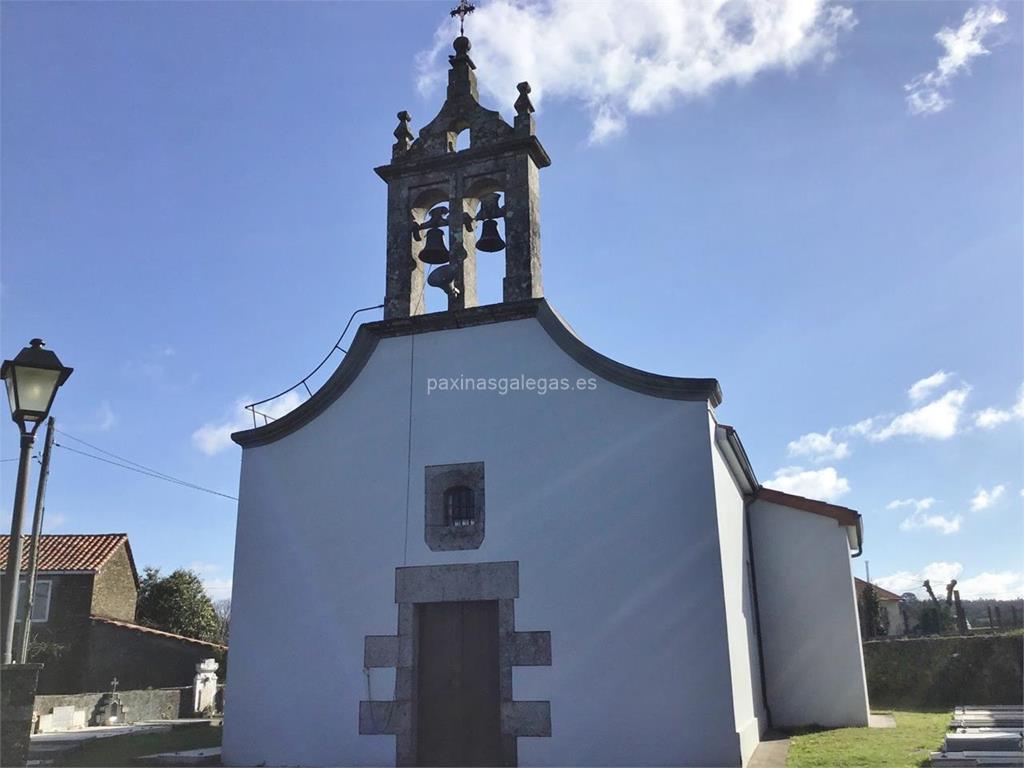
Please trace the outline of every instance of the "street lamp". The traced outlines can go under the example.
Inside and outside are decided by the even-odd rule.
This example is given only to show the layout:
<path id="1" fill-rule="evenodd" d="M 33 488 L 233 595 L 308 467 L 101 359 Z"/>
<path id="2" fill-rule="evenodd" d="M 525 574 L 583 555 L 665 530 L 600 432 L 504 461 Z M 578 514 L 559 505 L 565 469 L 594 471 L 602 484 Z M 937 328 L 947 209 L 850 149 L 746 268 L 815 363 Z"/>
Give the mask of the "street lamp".
<path id="1" fill-rule="evenodd" d="M 2 663 L 11 664 L 18 603 L 18 598 L 22 552 L 22 531 L 25 508 L 25 498 L 29 477 L 31 451 L 38 427 L 47 417 L 57 390 L 70 376 L 73 369 L 63 366 L 54 352 L 43 349 L 44 342 L 39 338 L 30 340 L 30 346 L 25 348 L 12 360 L 3 361 L 0 376 L 6 383 L 12 418 L 19 428 L 21 435 L 19 464 L 7 564 L 6 607 L 3 641 Z"/>

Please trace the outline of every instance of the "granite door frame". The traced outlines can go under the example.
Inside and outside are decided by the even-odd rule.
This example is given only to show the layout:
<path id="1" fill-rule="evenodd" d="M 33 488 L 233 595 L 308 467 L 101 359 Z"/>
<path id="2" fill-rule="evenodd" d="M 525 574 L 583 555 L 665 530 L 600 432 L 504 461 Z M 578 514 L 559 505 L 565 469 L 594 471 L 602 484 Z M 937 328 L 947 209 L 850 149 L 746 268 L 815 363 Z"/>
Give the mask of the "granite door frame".
<path id="1" fill-rule="evenodd" d="M 418 649 L 416 606 L 423 603 L 489 600 L 497 602 L 500 709 L 503 762 L 505 766 L 517 766 L 517 739 L 522 736 L 547 737 L 551 735 L 550 701 L 515 701 L 512 689 L 512 667 L 517 666 L 551 666 L 551 640 L 549 631 L 530 632 L 516 631 L 514 609 L 519 593 L 519 561 L 501 562 L 398 567 L 395 574 L 395 601 L 398 607 L 398 631 L 396 635 L 369 635 L 364 638 L 364 669 L 391 668 L 396 669 L 394 699 L 389 701 L 359 701 L 359 734 L 364 735 L 394 735 L 396 739 L 395 766 L 413 766 L 417 764 L 416 744 L 417 663 Z"/>

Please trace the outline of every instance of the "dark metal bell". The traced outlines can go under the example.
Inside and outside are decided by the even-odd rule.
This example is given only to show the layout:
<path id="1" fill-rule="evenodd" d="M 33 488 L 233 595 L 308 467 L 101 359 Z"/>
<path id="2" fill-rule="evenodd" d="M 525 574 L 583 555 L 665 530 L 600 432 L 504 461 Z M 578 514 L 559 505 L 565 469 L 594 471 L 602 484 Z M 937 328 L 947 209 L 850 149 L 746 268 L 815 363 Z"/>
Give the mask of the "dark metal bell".
<path id="1" fill-rule="evenodd" d="M 450 264 L 446 264 L 431 271 L 427 277 L 427 281 L 430 286 L 442 289 L 447 294 L 451 296 L 458 295 L 458 290 L 454 285 L 454 280 L 456 275 L 456 271 L 454 266 Z"/>
<path id="2" fill-rule="evenodd" d="M 481 236 L 476 243 L 476 249 L 487 252 L 497 252 L 505 249 L 506 244 L 499 234 L 497 220 L 485 220 L 483 224 Z"/>
<path id="3" fill-rule="evenodd" d="M 449 251 L 445 243 L 443 232 L 439 229 L 431 229 L 426 232 L 425 245 L 418 257 L 422 262 L 433 265 L 440 264 L 447 264 L 450 260 L 450 256 Z"/>

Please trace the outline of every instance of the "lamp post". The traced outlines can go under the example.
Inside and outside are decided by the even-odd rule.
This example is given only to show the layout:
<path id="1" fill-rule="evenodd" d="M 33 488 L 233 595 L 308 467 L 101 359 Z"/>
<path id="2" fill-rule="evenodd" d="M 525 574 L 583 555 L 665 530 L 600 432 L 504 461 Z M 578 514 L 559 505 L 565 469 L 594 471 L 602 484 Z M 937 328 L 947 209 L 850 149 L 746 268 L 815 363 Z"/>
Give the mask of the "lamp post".
<path id="1" fill-rule="evenodd" d="M 38 427 L 47 418 L 57 390 L 71 374 L 73 369 L 63 366 L 54 352 L 43 349 L 44 343 L 41 339 L 31 339 L 29 347 L 24 348 L 14 359 L 3 361 L 0 376 L 6 383 L 12 418 L 20 429 L 20 453 L 6 571 L 7 582 L 5 586 L 6 606 L 2 652 L 2 664 L 12 664 L 15 627 L 18 608 L 18 599 L 22 552 L 22 532 L 25 510 L 25 499 L 30 469 L 30 454 Z"/>

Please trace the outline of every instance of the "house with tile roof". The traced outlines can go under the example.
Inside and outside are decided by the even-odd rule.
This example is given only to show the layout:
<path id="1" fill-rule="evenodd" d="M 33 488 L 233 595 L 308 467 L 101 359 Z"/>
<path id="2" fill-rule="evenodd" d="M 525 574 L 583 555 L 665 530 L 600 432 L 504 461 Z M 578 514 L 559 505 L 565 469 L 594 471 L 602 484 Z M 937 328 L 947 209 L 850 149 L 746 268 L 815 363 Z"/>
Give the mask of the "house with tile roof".
<path id="1" fill-rule="evenodd" d="M 112 679 L 116 677 L 122 690 L 190 685 L 196 662 L 225 652 L 225 647 L 134 624 L 140 583 L 127 533 L 103 534 L 43 535 L 40 539 L 38 574 L 31 618 L 33 646 L 29 655 L 45 664 L 39 678 L 39 694 L 108 691 Z M 9 536 L 0 536 L 0 570 L 6 571 Z M 28 570 L 29 546 L 25 546 L 21 567 L 23 574 Z M 22 633 L 19 621 L 17 637 Z"/>
<path id="2" fill-rule="evenodd" d="M 886 629 L 886 637 L 899 637 L 906 634 L 906 626 L 901 608 L 902 600 L 901 596 L 883 588 L 876 584 L 871 584 L 874 588 L 879 602 L 887 618 Z M 869 582 L 855 577 L 855 586 L 858 602 L 859 611 L 864 601 L 863 593 Z"/>

